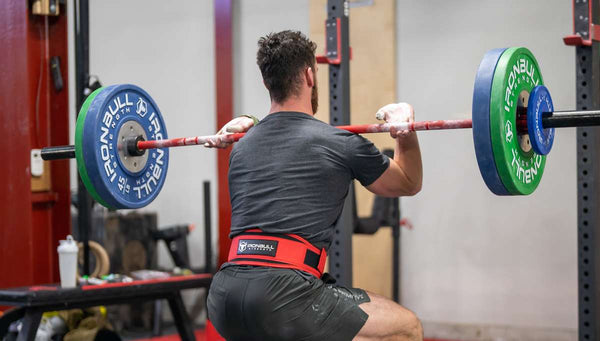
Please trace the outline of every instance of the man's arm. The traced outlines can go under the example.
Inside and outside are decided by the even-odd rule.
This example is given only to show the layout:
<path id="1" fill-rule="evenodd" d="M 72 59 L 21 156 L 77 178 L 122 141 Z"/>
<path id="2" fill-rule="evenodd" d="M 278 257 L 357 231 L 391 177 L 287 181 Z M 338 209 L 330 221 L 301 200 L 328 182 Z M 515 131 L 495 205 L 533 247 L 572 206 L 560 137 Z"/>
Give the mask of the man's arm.
<path id="1" fill-rule="evenodd" d="M 370 191 L 378 195 L 387 197 L 410 196 L 417 194 L 421 190 L 422 182 L 422 163 L 420 150 L 416 132 L 400 131 L 395 130 L 390 131 L 390 135 L 396 140 L 395 146 L 394 157 L 390 161 L 388 169 L 376 180 L 371 184 L 365 187 Z M 411 105 L 404 103 L 386 105 L 377 112 L 377 119 L 384 119 L 387 123 L 414 122 L 414 112 Z"/>

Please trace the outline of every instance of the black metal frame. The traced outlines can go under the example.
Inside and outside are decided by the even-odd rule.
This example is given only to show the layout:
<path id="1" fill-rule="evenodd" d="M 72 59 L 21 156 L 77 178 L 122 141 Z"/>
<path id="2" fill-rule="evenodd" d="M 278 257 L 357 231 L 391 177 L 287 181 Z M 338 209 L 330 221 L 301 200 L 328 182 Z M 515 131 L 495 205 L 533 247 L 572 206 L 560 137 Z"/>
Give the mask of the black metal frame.
<path id="1" fill-rule="evenodd" d="M 75 37 L 74 41 L 75 47 L 75 80 L 76 86 L 75 90 L 76 102 L 76 117 L 86 97 L 85 91 L 88 86 L 89 74 L 89 4 L 88 0 L 74 0 L 74 27 Z M 83 275 L 90 275 L 89 253 L 90 255 L 89 240 L 89 231 L 92 225 L 92 212 L 91 212 L 93 201 L 90 195 L 87 191 L 82 181 L 80 176 L 78 176 L 78 216 L 77 220 L 78 224 L 79 239 L 84 244 L 83 253 Z"/>
<path id="2" fill-rule="evenodd" d="M 211 200 L 210 181 L 203 181 L 204 205 L 204 212 L 205 246 L 205 262 L 204 273 L 215 273 L 213 257 L 212 232 Z"/>
<path id="3" fill-rule="evenodd" d="M 346 0 L 328 0 L 327 9 L 326 33 L 327 49 L 327 57 L 333 59 L 339 59 L 339 64 L 329 64 L 330 123 L 334 125 L 350 125 L 350 64 L 348 4 Z M 343 211 L 335 225 L 333 241 L 329 251 L 329 272 L 340 285 L 352 286 L 352 235 L 355 218 L 353 210 L 355 199 L 354 189 L 351 185 L 345 202 Z M 337 46 L 341 47 L 338 52 Z"/>
<path id="4" fill-rule="evenodd" d="M 391 226 L 393 235 L 392 274 L 393 300 L 399 302 L 400 217 L 399 198 L 390 199 L 376 197 L 371 218 L 357 218 L 356 203 L 354 185 L 351 185 L 344 206 L 342 213 L 335 225 L 333 240 L 329 252 L 329 272 L 341 285 L 352 286 L 352 233 L 374 234 L 381 226 Z M 330 124 L 335 125 L 350 125 L 350 60 L 351 56 L 349 42 L 349 2 L 345 0 L 328 0 L 326 26 L 326 55 L 317 59 L 329 63 L 329 76 Z"/>
<path id="5" fill-rule="evenodd" d="M 598 321 L 599 316 L 600 298 L 597 291 L 600 286 L 599 272 L 595 269 L 600 264 L 600 260 L 598 247 L 600 234 L 595 232 L 600 224 L 600 212 L 597 208 L 600 198 L 600 183 L 598 183 L 598 174 L 600 174 L 600 150 L 596 147 L 600 145 L 600 131 L 596 128 L 577 128 L 578 212 L 578 286 L 579 340 L 597 340 L 600 335 L 598 329 L 600 325 Z M 594 90 L 592 72 L 587 72 L 593 69 L 594 60 L 597 65 L 600 61 L 596 53 L 595 59 L 591 47 L 577 47 L 576 57 L 577 73 L 577 107 L 582 109 L 597 105 L 598 89 Z M 581 72 L 585 69 L 586 73 Z"/>
<path id="6" fill-rule="evenodd" d="M 600 269 L 600 234 L 597 230 L 600 226 L 600 210 L 596 209 L 600 201 L 600 132 L 600 128 L 584 127 L 577 129 L 577 143 L 578 237 L 578 309 L 579 319 L 578 328 L 579 340 L 583 341 L 596 340 L 600 339 Z M 573 0 L 574 35 L 582 38 L 576 46 L 576 76 L 577 110 L 583 110 L 596 109 L 600 108 L 600 44 L 594 36 L 593 25 L 598 25 L 600 21 L 600 0 L 592 0 L 591 4 L 586 1 L 577 1 Z"/>

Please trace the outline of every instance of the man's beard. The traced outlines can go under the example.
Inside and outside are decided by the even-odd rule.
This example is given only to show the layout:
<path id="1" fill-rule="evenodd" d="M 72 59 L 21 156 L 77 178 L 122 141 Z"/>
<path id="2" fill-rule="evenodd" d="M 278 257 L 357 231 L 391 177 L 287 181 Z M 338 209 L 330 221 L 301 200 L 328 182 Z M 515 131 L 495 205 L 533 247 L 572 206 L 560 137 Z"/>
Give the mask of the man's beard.
<path id="1" fill-rule="evenodd" d="M 318 107 L 318 89 L 316 81 L 316 74 L 315 76 L 315 83 L 311 91 L 311 103 L 313 114 L 316 114 Z"/>

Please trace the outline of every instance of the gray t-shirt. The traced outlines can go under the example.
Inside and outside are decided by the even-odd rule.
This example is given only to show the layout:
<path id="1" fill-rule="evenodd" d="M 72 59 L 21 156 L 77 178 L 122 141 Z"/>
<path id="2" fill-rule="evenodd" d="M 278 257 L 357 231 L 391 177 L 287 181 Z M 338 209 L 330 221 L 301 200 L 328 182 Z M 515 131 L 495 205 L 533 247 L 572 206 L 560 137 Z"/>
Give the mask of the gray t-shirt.
<path id="1" fill-rule="evenodd" d="M 292 233 L 301 236 L 319 248 L 330 246 L 335 224 L 341 213 L 352 179 L 358 179 L 363 186 L 370 185 L 389 167 L 389 159 L 364 137 L 336 128 L 316 119 L 312 116 L 301 112 L 279 112 L 270 114 L 249 131 L 246 136 L 234 145 L 230 158 L 229 177 L 229 186 L 232 209 L 231 237 L 248 229 L 259 228 L 266 233 Z"/>

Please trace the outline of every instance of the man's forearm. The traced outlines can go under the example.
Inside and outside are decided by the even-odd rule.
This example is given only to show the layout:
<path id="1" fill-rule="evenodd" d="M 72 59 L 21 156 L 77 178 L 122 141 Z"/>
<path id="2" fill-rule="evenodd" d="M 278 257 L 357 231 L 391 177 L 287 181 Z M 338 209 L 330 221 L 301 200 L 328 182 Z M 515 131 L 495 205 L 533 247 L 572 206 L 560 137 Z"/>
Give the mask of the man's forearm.
<path id="1" fill-rule="evenodd" d="M 421 153 L 416 132 L 412 132 L 405 136 L 400 136 L 396 138 L 395 150 L 394 154 L 393 161 L 397 163 L 405 174 L 406 178 L 414 187 L 414 192 L 415 194 L 420 191 L 422 183 L 422 166 Z"/>

